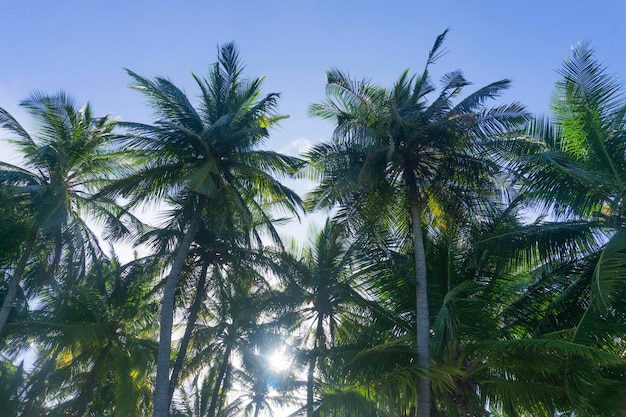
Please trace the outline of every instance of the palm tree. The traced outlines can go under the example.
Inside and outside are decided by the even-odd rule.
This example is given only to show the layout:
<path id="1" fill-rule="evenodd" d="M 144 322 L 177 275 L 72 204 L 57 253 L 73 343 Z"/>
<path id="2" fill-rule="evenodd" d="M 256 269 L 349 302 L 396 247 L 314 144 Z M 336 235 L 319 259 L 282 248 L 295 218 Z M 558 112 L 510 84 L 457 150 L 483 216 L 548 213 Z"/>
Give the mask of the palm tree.
<path id="1" fill-rule="evenodd" d="M 245 249 L 247 243 L 242 231 L 231 229 L 236 226 L 228 223 L 233 220 L 233 215 L 228 215 L 224 205 L 220 206 L 209 206 L 205 207 L 198 234 L 190 250 L 189 256 L 179 282 L 177 308 L 186 309 L 184 324 L 184 335 L 179 339 L 169 384 L 170 401 L 177 387 L 179 377 L 185 364 L 185 360 L 197 322 L 205 307 L 205 300 L 211 291 L 211 281 L 221 278 L 222 270 L 229 267 L 234 257 L 239 256 L 245 259 L 251 253 Z M 136 243 L 150 246 L 153 253 L 149 258 L 153 263 L 168 265 L 173 257 L 172 249 L 184 234 L 186 225 L 185 221 L 196 207 L 183 201 L 171 200 L 168 204 L 171 208 L 166 222 L 143 234 Z M 164 285 L 163 279 L 156 285 L 157 289 Z"/>
<path id="2" fill-rule="evenodd" d="M 115 260 L 97 262 L 81 283 L 49 292 L 41 297 L 39 306 L 27 321 L 14 324 L 24 329 L 19 332 L 28 334 L 38 347 L 35 370 L 30 377 L 24 394 L 23 415 L 39 415 L 42 408 L 52 409 L 60 415 L 94 416 L 115 415 L 139 416 L 149 414 L 152 376 L 156 353 L 155 325 L 158 306 L 152 294 L 152 279 L 154 272 L 145 261 L 135 261 L 122 266 Z"/>
<path id="3" fill-rule="evenodd" d="M 542 152 L 528 156 L 527 163 L 520 168 L 524 179 L 524 191 L 529 201 L 534 201 L 539 209 L 552 209 L 561 226 L 588 230 L 593 232 L 598 243 L 582 250 L 599 253 L 599 258 L 594 267 L 593 297 L 594 305 L 601 307 L 608 307 L 626 279 L 626 265 L 624 255 L 626 248 L 626 159 L 626 102 L 621 95 L 622 87 L 593 56 L 593 51 L 588 44 L 579 44 L 573 51 L 572 57 L 566 60 L 560 72 L 562 80 L 558 82 L 552 102 L 553 119 L 540 120 L 533 125 L 530 133 L 543 146 Z"/>
<path id="4" fill-rule="evenodd" d="M 272 174 L 287 174 L 298 166 L 299 160 L 276 153 L 257 149 L 268 136 L 268 129 L 282 118 L 275 113 L 278 94 L 270 94 L 261 98 L 261 78 L 249 81 L 242 78 L 242 68 L 235 45 L 231 43 L 220 48 L 218 61 L 211 67 L 207 78 L 194 77 L 201 91 L 199 107 L 194 107 L 182 91 L 165 78 L 147 79 L 131 71 L 127 71 L 135 83 L 135 88 L 146 96 L 156 115 L 155 124 L 124 123 L 130 133 L 124 141 L 125 149 L 135 157 L 140 169 L 115 185 L 113 194 L 129 197 L 131 206 L 146 201 L 158 201 L 165 196 L 175 197 L 194 207 L 193 214 L 186 223 L 184 235 L 176 247 L 176 253 L 165 282 L 160 323 L 160 335 L 154 398 L 154 417 L 165 417 L 168 412 L 168 393 L 172 328 L 176 288 L 193 242 L 199 229 L 204 207 L 208 204 L 220 205 L 224 201 L 232 201 L 232 208 L 240 217 L 252 219 L 260 216 L 267 220 L 264 225 L 272 237 L 278 237 L 267 214 L 269 206 L 275 203 L 292 212 L 299 204 L 298 196 L 275 179 Z"/>
<path id="5" fill-rule="evenodd" d="M 577 415 L 609 415 L 622 406 L 619 401 L 607 402 L 608 398 L 621 398 L 624 360 L 618 354 L 624 349 L 618 336 L 612 343 L 605 335 L 617 336 L 625 328 L 616 326 L 624 307 L 616 309 L 610 318 L 613 334 L 589 320 L 578 332 L 601 338 L 603 346 L 562 339 L 584 313 L 586 277 L 576 278 L 574 273 L 563 266 L 537 264 L 529 271 L 516 257 L 526 257 L 526 247 L 501 260 L 502 252 L 485 246 L 492 236 L 498 236 L 505 232 L 525 233 L 513 205 L 494 217 L 429 233 L 425 242 L 429 279 L 429 302 L 434 312 L 432 350 L 433 415 L 442 416 L 486 416 L 496 409 L 508 416 L 524 415 L 553 416 L 558 411 L 575 411 Z M 371 308 L 370 324 L 351 329 L 353 343 L 336 348 L 332 368 L 338 378 L 329 378 L 315 401 L 315 415 L 384 414 L 407 417 L 414 413 L 415 396 L 413 379 L 422 374 L 415 366 L 414 339 L 415 299 L 411 297 L 416 283 L 406 279 L 412 263 L 410 251 L 394 252 L 395 238 L 384 230 L 371 228 L 363 240 L 376 242 L 367 247 L 368 258 L 359 263 L 358 276 L 370 299 L 376 302 L 379 308 Z"/>
<path id="6" fill-rule="evenodd" d="M 292 392 L 300 386 L 293 374 L 287 371 L 279 372 L 272 368 L 267 356 L 264 347 L 275 348 L 275 341 L 271 341 L 270 346 L 254 346 L 261 349 L 245 349 L 242 356 L 241 367 L 235 371 L 236 380 L 241 387 L 235 390 L 239 395 L 231 402 L 229 409 L 239 411 L 246 417 L 258 417 L 262 415 L 275 416 L 273 406 L 283 407 L 293 403 L 294 399 Z"/>
<path id="7" fill-rule="evenodd" d="M 276 347 L 276 343 L 280 341 L 280 335 L 260 332 L 249 339 L 243 333 L 241 339 L 237 341 L 238 361 L 240 366 L 233 365 L 229 359 L 227 375 L 232 382 L 227 381 L 215 367 L 209 371 L 197 368 L 191 371 L 193 377 L 190 384 L 184 385 L 193 387 L 191 391 L 181 387 L 180 394 L 181 401 L 176 401 L 172 416 L 198 417 L 240 415 L 260 414 L 262 410 L 267 410 L 272 415 L 272 409 L 274 405 L 283 406 L 296 402 L 292 394 L 300 385 L 291 372 L 279 372 L 272 369 L 267 353 Z M 194 358 L 194 362 L 199 363 L 208 358 L 205 354 L 202 358 Z M 214 399 L 216 392 L 220 398 Z"/>
<path id="8" fill-rule="evenodd" d="M 624 348 L 622 339 L 626 323 L 624 313 L 626 266 L 625 212 L 624 199 L 626 179 L 626 103 L 621 95 L 622 87 L 594 57 L 593 51 L 588 44 L 579 44 L 563 65 L 552 102 L 552 118 L 539 119 L 529 128 L 529 136 L 534 140 L 540 151 L 530 152 L 515 164 L 520 176 L 522 196 L 536 211 L 553 216 L 551 221 L 541 221 L 511 233 L 506 231 L 494 238 L 499 244 L 501 254 L 515 246 L 525 246 L 525 257 L 535 263 L 535 271 L 524 290 L 508 311 L 507 330 L 513 334 L 541 339 L 533 342 L 524 340 L 525 348 L 516 351 L 512 342 L 499 346 L 498 353 L 490 355 L 493 361 L 502 360 L 505 356 L 512 364 L 521 363 L 529 357 L 537 358 L 540 351 L 536 346 L 548 347 L 564 361 L 547 361 L 551 366 L 534 375 L 535 381 L 553 389 L 556 384 L 561 391 L 556 395 L 552 408 L 563 411 L 574 410 L 577 415 L 619 415 L 624 405 L 614 399 L 623 397 L 614 390 L 623 385 L 623 362 L 620 357 Z"/>
<path id="9" fill-rule="evenodd" d="M 315 147 L 308 155 L 311 165 L 321 171 L 321 184 L 309 197 L 316 207 L 331 207 L 339 202 L 339 216 L 348 222 L 357 214 L 401 208 L 407 214 L 399 225 L 409 227 L 415 262 L 418 364 L 424 369 L 424 376 L 418 380 L 418 417 L 430 416 L 430 320 L 427 291 L 427 268 L 425 254 L 423 220 L 429 216 L 432 224 L 444 219 L 447 211 L 463 211 L 472 217 L 490 209 L 498 190 L 497 183 L 500 166 L 489 157 L 492 140 L 520 128 L 527 118 L 524 108 L 517 103 L 486 109 L 485 102 L 498 96 L 511 82 L 504 80 L 487 85 L 453 105 L 453 101 L 469 83 L 458 70 L 443 76 L 441 93 L 429 103 L 426 98 L 434 89 L 429 76 L 429 68 L 440 55 L 446 31 L 439 36 L 429 54 L 424 72 L 418 76 L 410 76 L 406 70 L 389 91 L 367 81 L 355 82 L 339 70 L 328 71 L 327 102 L 311 106 L 312 115 L 336 121 L 333 141 Z"/>
<path id="10" fill-rule="evenodd" d="M 487 338 L 478 338 L 476 344 L 467 346 L 464 355 L 472 364 L 479 364 L 472 372 L 474 381 L 479 384 L 481 396 L 489 401 L 492 410 L 498 409 L 506 416 L 528 415 L 537 416 L 571 415 L 584 416 L 615 416 L 623 414 L 624 361 L 622 355 L 624 344 L 620 336 L 626 332 L 623 303 L 601 312 L 592 307 L 589 294 L 594 269 L 588 267 L 596 263 L 597 257 L 583 255 L 571 246 L 573 239 L 566 239 L 567 246 L 562 246 L 546 232 L 557 227 L 540 225 L 519 225 L 512 230 L 509 226 L 495 228 L 491 233 L 497 248 L 485 248 L 481 241 L 476 249 L 482 258 L 496 254 L 497 262 L 506 266 L 509 272 L 494 280 L 485 288 L 484 297 L 472 296 L 473 303 L 483 297 L 491 306 L 492 323 L 497 323 L 496 331 L 486 332 Z M 500 237 L 514 234 L 527 243 L 512 256 L 502 246 L 515 246 Z M 558 248 L 561 255 L 557 260 L 530 254 L 546 250 L 540 245 L 557 246 L 550 249 L 553 255 Z M 480 314 L 472 314 L 471 326 L 480 321 Z M 564 233 L 552 232 L 568 237 L 572 232 L 566 229 Z"/>
<path id="11" fill-rule="evenodd" d="M 357 343 L 347 348 L 347 359 L 339 372 L 351 383 L 341 386 L 330 386 L 320 400 L 318 410 L 323 414 L 342 409 L 347 414 L 360 410 L 364 413 L 384 413 L 396 416 L 409 416 L 415 413 L 415 380 L 423 375 L 423 370 L 416 366 L 415 343 L 415 295 L 415 281 L 406 278 L 413 270 L 412 248 L 397 248 L 398 243 L 393 231 L 374 225 L 361 232 L 368 234 L 359 238 L 370 243 L 365 252 L 369 256 L 360 262 L 359 278 L 373 304 L 371 322 L 352 333 Z M 431 374 L 433 395 L 432 414 L 440 416 L 476 416 L 485 414 L 485 397 L 480 395 L 479 370 L 485 368 L 485 357 L 480 357 L 481 352 L 469 353 L 474 345 L 497 338 L 498 323 L 497 314 L 503 304 L 494 296 L 510 278 L 498 275 L 493 269 L 493 263 L 483 261 L 484 266 L 477 268 L 473 253 L 481 224 L 470 224 L 458 220 L 455 228 L 450 217 L 445 228 L 434 230 L 426 236 L 425 245 L 429 278 L 429 304 L 434 313 Z M 481 219 L 481 223 L 487 223 L 487 219 Z"/>
<path id="12" fill-rule="evenodd" d="M 302 343 L 304 347 L 303 357 L 307 365 L 307 395 L 306 408 L 307 416 L 312 416 L 315 401 L 316 373 L 328 366 L 323 364 L 332 349 L 342 343 L 349 343 L 350 337 L 349 328 L 367 320 L 367 312 L 368 302 L 358 293 L 355 278 L 356 264 L 354 250 L 342 227 L 329 219 L 321 230 L 312 230 L 308 246 L 302 247 L 294 246 L 286 253 L 281 254 L 277 273 L 284 282 L 285 287 L 279 302 L 285 305 L 286 309 L 298 312 L 300 316 L 301 327 L 305 329 Z"/>
<path id="13" fill-rule="evenodd" d="M 237 378 L 244 375 L 237 371 L 236 364 L 245 356 L 255 355 L 281 344 L 285 317 L 274 314 L 272 306 L 275 295 L 262 275 L 256 269 L 254 254 L 241 251 L 234 253 L 233 263 L 225 268 L 221 275 L 214 270 L 211 281 L 208 285 L 208 297 L 200 316 L 191 341 L 193 354 L 186 364 L 186 368 L 195 372 L 208 372 L 210 379 L 211 394 L 207 401 L 206 416 L 211 417 L 221 415 L 226 409 L 232 407 L 227 402 L 231 390 L 242 382 Z"/>
<path id="14" fill-rule="evenodd" d="M 0 109 L 0 125 L 12 134 L 11 140 L 23 157 L 24 168 L 0 161 L 0 187 L 11 203 L 25 208 L 32 216 L 27 222 L 28 230 L 22 249 L 7 265 L 11 275 L 0 312 L 0 334 L 3 329 L 15 300 L 21 280 L 37 246 L 47 241 L 52 241 L 52 251 L 46 251 L 44 278 L 49 281 L 62 259 L 64 249 L 72 251 L 71 262 L 83 275 L 89 262 L 102 255 L 97 239 L 85 222 L 85 216 L 104 222 L 111 236 L 119 236 L 130 231 L 120 219 L 123 216 L 134 222 L 132 217 L 117 206 L 113 201 L 103 198 L 92 198 L 97 186 L 113 176 L 121 166 L 116 163 L 116 155 L 109 150 L 116 122 L 109 117 L 95 117 L 89 105 L 79 108 L 74 100 L 62 92 L 52 96 L 35 94 L 20 104 L 32 115 L 36 128 L 35 135 L 29 134 L 5 109 Z"/>

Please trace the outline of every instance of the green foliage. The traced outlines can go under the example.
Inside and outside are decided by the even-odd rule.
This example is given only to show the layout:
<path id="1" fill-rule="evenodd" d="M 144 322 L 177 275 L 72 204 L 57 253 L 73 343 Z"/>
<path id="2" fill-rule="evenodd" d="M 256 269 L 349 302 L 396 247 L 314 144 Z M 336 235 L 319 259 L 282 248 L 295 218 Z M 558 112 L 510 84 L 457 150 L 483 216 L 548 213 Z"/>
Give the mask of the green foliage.
<path id="1" fill-rule="evenodd" d="M 532 120 L 519 103 L 488 107 L 511 83 L 500 80 L 462 96 L 469 83 L 458 70 L 443 75 L 438 92 L 429 72 L 442 53 L 447 31 L 438 36 L 420 74 L 404 71 L 389 89 L 334 69 L 327 72 L 326 100 L 310 107 L 310 114 L 334 122 L 333 138 L 310 149 L 303 160 L 263 149 L 272 127 L 285 117 L 277 112 L 279 94 L 262 95 L 262 78 L 247 80 L 235 44 L 223 45 L 205 77 L 192 74 L 200 93 L 196 104 L 166 77 L 147 78 L 127 69 L 135 90 L 142 92 L 154 114 L 153 123 L 119 122 L 109 117 L 95 117 L 90 106 L 79 107 L 65 92 L 50 96 L 38 93 L 21 103 L 33 118 L 33 132 L 28 132 L 5 110 L 0 108 L 0 124 L 24 158 L 21 166 L 0 162 L 0 267 L 3 323 L 0 327 L 0 402 L 4 414 L 30 416 L 150 416 L 167 415 L 168 396 L 173 396 L 169 416 L 217 417 L 273 415 L 273 407 L 303 404 L 294 414 L 320 417 L 499 416 L 623 416 L 626 396 L 626 105 L 621 84 L 595 58 L 588 44 L 578 45 L 560 70 L 549 116 Z M 297 217 L 302 200 L 279 180 L 295 173 L 319 181 L 305 200 L 309 209 L 333 209 L 334 216 L 304 244 L 284 248 L 276 230 L 278 210 Z M 100 247 L 120 239 L 148 248 L 149 255 L 123 264 Z M 276 372 L 267 357 L 281 345 L 293 357 L 292 369 Z M 133 216 L 134 209 L 162 207 L 159 223 L 148 227 Z M 15 364 L 28 348 L 34 354 L 32 367 Z M 529 209 L 542 215 L 531 225 L 522 220 Z M 101 239 L 89 227 L 94 220 L 104 229 Z"/>
<path id="2" fill-rule="evenodd" d="M 155 335 L 155 324 L 157 305 L 151 296 L 151 275 L 144 273 L 146 265 L 137 262 L 122 266 L 114 262 L 96 265 L 91 271 L 86 280 L 78 285 L 45 296 L 29 321 L 15 324 L 23 329 L 37 344 L 39 352 L 25 397 L 25 416 L 42 407 L 60 413 L 65 412 L 77 415 L 146 415 L 150 404 L 151 378 L 156 350 Z"/>
<path id="3" fill-rule="evenodd" d="M 21 408 L 21 402 L 20 393 L 26 379 L 26 374 L 24 370 L 23 364 L 15 365 L 3 358 L 0 362 L 0 404 L 2 404 L 3 412 L 7 413 L 7 415 L 18 415 Z"/>

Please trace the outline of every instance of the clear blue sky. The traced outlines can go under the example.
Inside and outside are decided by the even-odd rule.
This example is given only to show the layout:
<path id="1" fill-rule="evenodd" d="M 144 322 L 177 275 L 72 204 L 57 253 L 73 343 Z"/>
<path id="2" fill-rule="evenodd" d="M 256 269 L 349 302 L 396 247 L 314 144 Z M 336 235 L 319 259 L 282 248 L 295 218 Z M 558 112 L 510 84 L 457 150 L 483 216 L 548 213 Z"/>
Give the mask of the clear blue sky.
<path id="1" fill-rule="evenodd" d="M 0 63 L 0 106 L 20 116 L 16 104 L 35 90 L 53 93 L 63 88 L 81 102 L 90 101 L 97 114 L 111 113 L 127 120 L 150 121 L 149 112 L 139 94 L 128 89 L 129 78 L 120 68 L 126 67 L 147 76 L 164 75 L 185 88 L 190 96 L 197 94 L 189 72 L 205 73 L 208 64 L 214 62 L 218 45 L 234 40 L 238 45 L 250 76 L 267 75 L 265 92 L 281 92 L 280 110 L 290 116 L 275 133 L 269 146 L 279 149 L 299 137 L 314 142 L 328 137 L 331 127 L 327 122 L 307 118 L 308 105 L 324 97 L 325 70 L 335 67 L 389 86 L 406 67 L 415 72 L 421 71 L 427 53 L 437 34 L 450 27 L 446 48 L 449 52 L 432 70 L 435 76 L 460 68 L 477 87 L 502 78 L 511 78 L 515 84 L 502 101 L 519 100 L 536 113 L 545 113 L 556 74 L 555 70 L 577 41 L 590 40 L 595 45 L 598 57 L 609 65 L 612 72 L 623 78 L 626 73 L 626 58 L 623 42 L 626 38 L 626 1 L 561 1 L 451 0 L 440 2 L 386 0 L 381 2 L 327 0 L 203 1 L 63 1 L 0 0 L 0 37 L 2 44 Z M 0 143 L 0 159 L 5 159 L 5 145 Z"/>

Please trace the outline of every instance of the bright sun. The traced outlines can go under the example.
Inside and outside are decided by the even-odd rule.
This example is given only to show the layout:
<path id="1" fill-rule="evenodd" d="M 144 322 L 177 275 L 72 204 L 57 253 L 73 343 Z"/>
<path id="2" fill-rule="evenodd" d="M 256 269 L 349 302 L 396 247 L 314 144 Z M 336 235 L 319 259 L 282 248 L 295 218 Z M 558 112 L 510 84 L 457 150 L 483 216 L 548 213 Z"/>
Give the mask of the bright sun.
<path id="1" fill-rule="evenodd" d="M 279 372 L 286 370 L 290 366 L 288 354 L 287 356 L 283 350 L 275 350 L 269 357 L 269 362 L 270 366 L 274 371 Z"/>

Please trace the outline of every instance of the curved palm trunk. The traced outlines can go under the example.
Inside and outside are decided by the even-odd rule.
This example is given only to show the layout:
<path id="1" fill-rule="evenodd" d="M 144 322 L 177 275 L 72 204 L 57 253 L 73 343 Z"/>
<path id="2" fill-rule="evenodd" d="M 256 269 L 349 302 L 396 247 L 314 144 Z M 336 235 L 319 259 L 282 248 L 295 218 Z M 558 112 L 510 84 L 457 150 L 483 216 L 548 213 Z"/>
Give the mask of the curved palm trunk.
<path id="1" fill-rule="evenodd" d="M 198 317 L 201 308 L 205 293 L 205 287 L 209 262 L 207 260 L 203 266 L 198 284 L 196 293 L 193 304 L 190 308 L 189 316 L 187 322 L 184 335 L 183 335 L 173 368 L 169 383 L 169 398 L 170 404 L 179 377 L 190 341 L 192 332 Z"/>
<path id="2" fill-rule="evenodd" d="M 215 417 L 219 401 L 219 397 L 220 389 L 226 386 L 225 382 L 225 378 L 226 372 L 230 364 L 230 355 L 233 347 L 229 344 L 226 348 L 224 355 L 224 359 L 220 368 L 220 370 L 216 380 L 212 395 L 208 413 L 207 412 L 207 417 Z"/>
<path id="3" fill-rule="evenodd" d="M 203 210 L 207 202 L 207 197 L 201 194 L 192 220 L 179 247 L 171 269 L 166 279 L 165 287 L 163 296 L 160 323 L 160 331 L 159 344 L 157 356 L 157 365 L 154 394 L 153 417 L 168 417 L 170 404 L 169 397 L 170 363 L 172 330 L 173 326 L 173 319 L 175 303 L 175 291 L 188 254 L 192 243 L 199 228 Z"/>
<path id="4" fill-rule="evenodd" d="M 229 365 L 226 369 L 226 373 L 222 385 L 222 395 L 220 395 L 219 400 L 216 411 L 216 416 L 219 416 L 225 408 L 228 390 L 231 385 L 230 381 L 232 376 L 232 372 L 233 368 Z"/>
<path id="5" fill-rule="evenodd" d="M 38 228 L 30 232 L 31 233 L 28 239 L 22 255 L 14 271 L 6 294 L 0 309 L 0 334 L 1 334 L 16 300 L 18 287 L 30 256 L 35 245 L 38 232 Z"/>
<path id="6" fill-rule="evenodd" d="M 429 417 L 431 405 L 430 358 L 429 346 L 430 340 L 430 328 L 427 289 L 426 257 L 425 252 L 422 226 L 421 221 L 421 207 L 417 188 L 414 181 L 409 180 L 408 182 L 414 250 L 416 282 L 416 307 L 417 319 L 416 323 L 417 341 L 417 354 L 418 364 L 424 372 L 424 376 L 418 379 L 417 386 L 418 402 L 416 412 L 416 417 Z"/>

